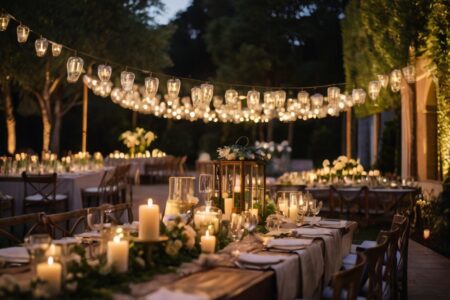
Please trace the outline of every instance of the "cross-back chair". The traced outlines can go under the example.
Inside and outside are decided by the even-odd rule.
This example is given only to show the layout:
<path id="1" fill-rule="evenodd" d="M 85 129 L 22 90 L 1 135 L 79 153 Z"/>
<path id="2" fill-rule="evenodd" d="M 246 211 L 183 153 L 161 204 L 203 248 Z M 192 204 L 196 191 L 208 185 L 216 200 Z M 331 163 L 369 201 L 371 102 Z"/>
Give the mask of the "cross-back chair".
<path id="1" fill-rule="evenodd" d="M 43 222 L 48 232 L 52 237 L 54 239 L 64 237 L 68 237 L 72 236 L 76 233 L 81 232 L 87 228 L 87 210 L 85 209 L 78 210 L 43 216 Z"/>
<path id="2" fill-rule="evenodd" d="M 81 191 L 83 207 L 94 207 L 99 206 L 103 202 L 111 202 L 110 200 L 117 191 L 117 188 L 115 188 L 114 177 L 115 170 L 105 170 L 99 185 L 96 187 L 91 187 L 85 188 Z"/>
<path id="3" fill-rule="evenodd" d="M 408 215 L 404 215 L 396 214 L 393 218 L 392 224 L 392 228 L 399 227 L 399 233 L 396 252 L 397 280 L 397 291 L 401 299 L 408 299 L 407 285 L 408 253 L 409 242 L 410 226 L 410 219 Z"/>
<path id="4" fill-rule="evenodd" d="M 51 213 L 56 212 L 56 207 L 62 204 L 64 212 L 68 209 L 68 199 L 67 195 L 59 194 L 56 193 L 57 179 L 57 174 L 55 173 L 51 174 L 33 175 L 23 172 L 22 176 L 24 183 L 24 194 L 23 213 L 26 214 L 30 208 L 39 208 L 39 211 L 43 211 L 47 213 Z"/>
<path id="5" fill-rule="evenodd" d="M 39 213 L 35 213 L 23 215 L 8 217 L 4 218 L 0 218 L 0 238 L 5 241 L 1 242 L 0 241 L 0 245 L 6 244 L 4 245 L 18 244 L 23 243 L 24 238 L 32 233 L 45 232 L 42 219 L 44 214 L 41 212 Z M 19 233 L 14 229 L 18 229 L 21 231 Z"/>
<path id="6" fill-rule="evenodd" d="M 387 231 L 381 231 L 378 235 L 377 241 L 378 241 L 386 237 L 387 241 L 387 246 L 384 264 L 385 268 L 383 274 L 383 280 L 387 283 L 385 288 L 383 292 L 383 298 L 397 299 L 397 291 L 396 279 L 397 273 L 397 247 L 400 230 L 396 225 L 391 230 Z"/>

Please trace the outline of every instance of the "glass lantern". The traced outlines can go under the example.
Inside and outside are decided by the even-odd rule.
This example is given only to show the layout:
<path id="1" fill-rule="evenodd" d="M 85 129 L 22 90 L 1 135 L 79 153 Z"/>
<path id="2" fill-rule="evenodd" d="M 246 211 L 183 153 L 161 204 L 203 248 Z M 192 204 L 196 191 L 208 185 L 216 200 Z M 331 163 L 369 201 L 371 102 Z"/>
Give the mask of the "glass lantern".
<path id="1" fill-rule="evenodd" d="M 17 28 L 17 39 L 19 43 L 24 43 L 27 41 L 29 34 L 30 30 L 27 26 L 20 24 Z"/>
<path id="2" fill-rule="evenodd" d="M 393 70 L 390 76 L 390 78 L 391 90 L 394 92 L 398 92 L 400 89 L 402 74 L 402 72 L 398 69 L 394 69 L 396 70 Z"/>
<path id="3" fill-rule="evenodd" d="M 10 18 L 8 14 L 0 14 L 0 31 L 6 31 L 8 24 L 9 24 Z"/>
<path id="4" fill-rule="evenodd" d="M 195 177 L 169 177 L 169 192 L 168 199 L 166 203 L 165 211 L 164 215 L 166 219 L 168 218 L 170 219 L 188 213 L 192 208 L 192 207 L 198 203 L 198 199 L 194 195 L 194 185 Z"/>
<path id="5" fill-rule="evenodd" d="M 71 83 L 73 83 L 77 81 L 83 71 L 83 67 L 84 63 L 83 59 L 79 57 L 71 57 L 68 59 L 67 66 L 67 81 Z"/>
<path id="6" fill-rule="evenodd" d="M 235 105 L 238 101 L 238 96 L 239 96 L 237 91 L 233 89 L 227 89 L 225 93 L 225 100 L 226 104 L 231 105 Z"/>
<path id="7" fill-rule="evenodd" d="M 408 65 L 402 69 L 403 75 L 407 82 L 410 83 L 414 83 L 415 81 L 415 67 L 412 65 Z"/>
<path id="8" fill-rule="evenodd" d="M 388 86 L 389 82 L 389 75 L 383 74 L 378 74 L 377 77 L 380 82 L 382 87 L 385 88 Z"/>
<path id="9" fill-rule="evenodd" d="M 181 85 L 181 83 L 179 79 L 174 78 L 167 80 L 167 93 L 170 99 L 173 99 L 171 100 L 178 98 L 179 93 Z"/>
<path id="10" fill-rule="evenodd" d="M 61 54 L 62 50 L 62 45 L 52 42 L 51 45 L 52 43 L 52 55 L 55 57 L 59 56 Z"/>
<path id="11" fill-rule="evenodd" d="M 194 226 L 196 230 L 200 235 L 204 235 L 208 229 L 210 234 L 217 234 L 219 231 L 220 224 L 222 217 L 222 212 L 218 207 L 211 206 L 205 205 L 207 206 L 202 206 L 195 209 L 194 218 Z"/>
<path id="12" fill-rule="evenodd" d="M 265 192 L 266 188 L 265 183 L 265 162 L 261 161 L 239 160 L 218 160 L 213 162 L 214 168 L 214 189 L 218 200 L 218 206 L 222 208 L 224 213 L 224 219 L 228 219 L 233 212 L 238 213 L 255 209 L 260 209 L 259 213 L 265 209 Z"/>
<path id="13" fill-rule="evenodd" d="M 121 74 L 121 85 L 123 90 L 126 91 L 131 91 L 133 88 L 133 86 L 135 78 L 135 74 L 131 72 L 126 71 L 122 71 Z"/>
<path id="14" fill-rule="evenodd" d="M 159 84 L 159 79 L 155 77 L 150 76 L 146 78 L 145 79 L 145 90 L 148 96 L 155 97 L 158 90 Z"/>
<path id="15" fill-rule="evenodd" d="M 376 80 L 377 81 L 370 81 L 368 87 L 368 93 L 370 98 L 374 101 L 378 96 L 380 92 L 381 86 L 381 85 L 380 81 Z"/>
<path id="16" fill-rule="evenodd" d="M 41 37 L 35 41 L 35 45 L 36 55 L 39 57 L 43 57 L 45 54 L 47 50 L 48 46 L 48 40 L 45 38 Z"/>
<path id="17" fill-rule="evenodd" d="M 104 82 L 108 82 L 110 78 L 112 73 L 112 69 L 111 66 L 106 65 L 102 64 L 98 66 L 98 71 L 97 69 L 98 76 L 100 80 L 100 81 Z"/>

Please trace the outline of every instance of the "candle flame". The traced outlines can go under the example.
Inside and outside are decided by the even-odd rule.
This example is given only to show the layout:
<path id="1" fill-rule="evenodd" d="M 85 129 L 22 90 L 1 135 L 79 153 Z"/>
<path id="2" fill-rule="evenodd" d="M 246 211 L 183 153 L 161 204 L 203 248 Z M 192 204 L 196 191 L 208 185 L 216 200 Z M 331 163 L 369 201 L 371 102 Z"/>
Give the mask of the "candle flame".
<path id="1" fill-rule="evenodd" d="M 114 235 L 113 242 L 116 243 L 120 242 L 121 239 L 120 236 L 116 235 L 115 237 Z"/>
<path id="2" fill-rule="evenodd" d="M 52 265 L 54 262 L 54 260 L 52 256 L 49 256 L 48 261 L 48 265 Z"/>
<path id="3" fill-rule="evenodd" d="M 210 233 L 209 235 L 209 230 L 206 230 L 205 236 L 208 237 L 209 237 Z"/>
<path id="4" fill-rule="evenodd" d="M 153 200 L 154 199 L 150 198 L 148 200 L 148 206 L 152 206 L 153 204 Z"/>

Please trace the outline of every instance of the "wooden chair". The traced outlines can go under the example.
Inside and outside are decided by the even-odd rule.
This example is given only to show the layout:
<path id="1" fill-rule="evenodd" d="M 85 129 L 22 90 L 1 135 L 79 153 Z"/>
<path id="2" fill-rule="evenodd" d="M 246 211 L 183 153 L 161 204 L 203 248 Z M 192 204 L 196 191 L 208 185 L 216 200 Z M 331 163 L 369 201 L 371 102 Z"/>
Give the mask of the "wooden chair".
<path id="1" fill-rule="evenodd" d="M 114 174 L 114 170 L 105 170 L 100 183 L 97 187 L 90 187 L 82 189 L 81 194 L 83 207 L 95 207 L 99 206 L 103 202 L 111 202 L 107 200 L 109 200 L 116 191 L 114 187 L 114 180 L 113 176 Z"/>
<path id="2" fill-rule="evenodd" d="M 323 299 L 341 300 L 342 299 L 353 300 L 357 299 L 360 289 L 361 285 L 361 281 L 364 269 L 366 262 L 366 256 L 362 253 L 358 253 L 357 260 L 356 264 L 352 268 L 338 272 L 332 276 L 331 284 L 331 288 L 328 287 L 324 289 L 322 296 Z"/>
<path id="3" fill-rule="evenodd" d="M 72 236 L 76 233 L 79 233 L 83 231 L 87 228 L 87 210 L 85 209 L 78 210 L 43 216 L 43 222 L 46 228 L 46 229 L 53 239 Z"/>
<path id="4" fill-rule="evenodd" d="M 48 213 L 56 212 L 55 207 L 62 203 L 64 212 L 68 209 L 68 196 L 66 195 L 56 193 L 57 174 L 31 175 L 23 171 L 22 176 L 24 183 L 24 194 L 23 213 L 26 214 L 29 208 L 39 208 L 39 210 Z"/>
<path id="5" fill-rule="evenodd" d="M 39 213 L 35 213 L 23 215 L 4 218 L 0 218 L 0 237 L 4 240 L 0 242 L 0 245 L 5 245 L 18 244 L 23 243 L 24 238 L 29 235 L 33 233 L 39 233 L 45 231 L 43 223 L 43 215 L 45 215 L 41 212 Z M 18 227 L 20 231 L 19 233 L 13 231 Z M 29 229 L 26 228 L 29 227 Z"/>
<path id="6" fill-rule="evenodd" d="M 351 218 L 352 210 L 353 212 L 356 206 L 358 218 L 361 218 L 363 210 L 362 207 L 366 208 L 367 207 L 366 203 L 368 198 L 368 187 L 364 186 L 359 189 L 355 190 L 340 190 L 333 186 L 330 186 L 330 189 L 333 194 L 338 196 L 338 205 L 335 206 L 340 209 L 339 210 L 340 215 L 345 214 L 348 220 Z M 368 221 L 368 217 L 367 210 L 365 209 L 364 218 L 367 223 Z"/>
<path id="7" fill-rule="evenodd" d="M 10 195 L 0 192 L 0 218 L 4 217 L 3 216 L 3 212 L 9 212 L 9 216 L 14 216 L 15 214 L 15 198 Z"/>
<path id="8" fill-rule="evenodd" d="M 410 222 L 409 215 L 402 215 L 396 214 L 393 218 L 391 228 L 394 229 L 398 227 L 399 231 L 398 242 L 397 240 L 396 263 L 397 267 L 396 270 L 397 278 L 396 285 L 397 291 L 399 294 L 398 296 L 402 299 L 407 299 L 408 297 L 407 279 L 408 261 L 409 233 L 410 235 Z"/>
<path id="9" fill-rule="evenodd" d="M 121 203 L 126 202 L 126 198 L 129 190 L 130 200 L 131 202 L 132 200 L 132 185 L 128 180 L 128 175 L 130 171 L 131 167 L 131 164 L 126 164 L 119 166 L 116 168 L 116 172 L 114 174 L 114 178 L 115 186 L 117 186 L 118 190 L 118 196 L 117 201 Z"/>
<path id="10" fill-rule="evenodd" d="M 395 226 L 395 228 L 389 231 L 381 231 L 378 236 L 377 240 L 379 240 L 384 236 L 387 240 L 387 249 L 384 263 L 385 267 L 383 274 L 383 279 L 387 284 L 385 289 L 383 292 L 383 298 L 397 299 L 397 262 L 397 249 L 398 239 L 400 232 L 399 228 Z"/>
<path id="11" fill-rule="evenodd" d="M 88 209 L 86 213 L 96 215 L 95 219 L 99 220 L 103 219 L 105 223 L 111 222 L 111 223 L 116 225 L 120 225 L 127 222 L 132 223 L 133 221 L 133 217 L 131 204 L 126 202 L 127 203 L 121 203 L 113 205 L 109 204 L 104 204 L 98 207 L 93 207 Z M 126 212 L 127 221 L 123 222 L 122 220 Z"/>

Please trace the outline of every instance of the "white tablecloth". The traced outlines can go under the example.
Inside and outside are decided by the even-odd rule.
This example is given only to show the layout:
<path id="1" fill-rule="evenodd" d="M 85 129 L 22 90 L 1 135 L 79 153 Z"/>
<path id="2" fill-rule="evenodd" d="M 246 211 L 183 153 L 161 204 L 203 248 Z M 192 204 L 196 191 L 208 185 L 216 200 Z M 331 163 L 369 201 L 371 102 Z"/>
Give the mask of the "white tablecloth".
<path id="1" fill-rule="evenodd" d="M 79 173 L 65 173 L 57 176 L 57 194 L 66 194 L 69 198 L 69 210 L 82 209 L 81 189 L 89 187 L 95 187 L 99 185 L 105 169 L 102 170 Z M 24 184 L 18 175 L 16 178 L 10 177 L 13 180 L 8 180 L 8 178 L 0 178 L 0 191 L 6 194 L 13 196 L 15 200 L 15 209 L 16 215 L 23 213 Z"/>

